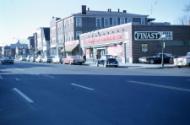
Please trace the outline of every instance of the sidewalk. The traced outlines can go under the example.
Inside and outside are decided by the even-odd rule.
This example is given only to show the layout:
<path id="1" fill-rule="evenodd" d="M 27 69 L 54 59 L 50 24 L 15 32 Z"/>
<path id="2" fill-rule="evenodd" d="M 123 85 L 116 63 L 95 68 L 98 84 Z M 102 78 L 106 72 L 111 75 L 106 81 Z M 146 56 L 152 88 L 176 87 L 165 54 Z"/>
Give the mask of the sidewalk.
<path id="1" fill-rule="evenodd" d="M 153 68 L 151 69 L 157 68 L 155 69 L 162 68 L 161 65 L 162 64 L 146 64 L 136 63 L 130 64 L 132 63 L 125 63 L 127 64 L 120 63 L 119 66 L 121 68 L 151 68 L 149 69 Z M 84 63 L 86 64 L 84 65 L 92 66 L 96 67 L 97 66 L 95 62 L 91 62 L 89 61 Z M 171 64 L 164 64 L 164 68 L 172 68 L 177 67 L 175 65 Z"/>

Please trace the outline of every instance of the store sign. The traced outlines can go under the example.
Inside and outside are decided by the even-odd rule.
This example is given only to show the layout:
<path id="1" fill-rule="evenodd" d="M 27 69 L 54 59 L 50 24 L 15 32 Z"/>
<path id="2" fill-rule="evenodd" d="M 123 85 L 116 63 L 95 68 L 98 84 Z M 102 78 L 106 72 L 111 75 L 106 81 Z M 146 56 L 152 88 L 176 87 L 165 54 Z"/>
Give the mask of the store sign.
<path id="1" fill-rule="evenodd" d="M 173 32 L 171 31 L 135 31 L 134 34 L 134 39 L 137 41 L 144 40 L 142 41 L 149 40 L 173 40 Z"/>
<path id="2" fill-rule="evenodd" d="M 88 38 L 84 40 L 82 40 L 82 41 L 84 45 L 85 46 L 92 45 L 96 45 L 101 44 L 110 43 L 114 41 L 116 41 L 121 42 L 124 38 L 123 34 L 119 34 L 121 33 L 117 34 L 114 34 L 102 36 L 90 38 Z"/>

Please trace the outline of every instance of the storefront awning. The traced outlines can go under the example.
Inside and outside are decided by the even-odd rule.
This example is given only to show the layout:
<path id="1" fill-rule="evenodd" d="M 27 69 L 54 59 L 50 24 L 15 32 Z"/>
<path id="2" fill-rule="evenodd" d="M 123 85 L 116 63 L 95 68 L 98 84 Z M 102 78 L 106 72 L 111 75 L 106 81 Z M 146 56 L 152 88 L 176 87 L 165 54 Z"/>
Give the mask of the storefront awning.
<path id="1" fill-rule="evenodd" d="M 65 50 L 67 52 L 71 52 L 76 48 L 79 46 L 79 41 L 77 40 L 75 41 L 70 41 L 65 43 Z M 64 49 L 62 50 L 63 52 L 64 50 Z"/>

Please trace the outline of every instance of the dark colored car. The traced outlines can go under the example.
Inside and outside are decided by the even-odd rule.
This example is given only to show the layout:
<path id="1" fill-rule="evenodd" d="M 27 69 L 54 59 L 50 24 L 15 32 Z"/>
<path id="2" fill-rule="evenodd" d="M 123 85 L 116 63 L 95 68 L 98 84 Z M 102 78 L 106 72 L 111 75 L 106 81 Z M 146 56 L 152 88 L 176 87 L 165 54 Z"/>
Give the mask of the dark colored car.
<path id="1" fill-rule="evenodd" d="M 105 67 L 118 67 L 118 63 L 117 59 L 113 58 L 109 58 L 103 57 L 99 59 L 98 58 L 97 65 L 97 66 L 101 65 Z"/>
<path id="2" fill-rule="evenodd" d="M 2 57 L 0 61 L 1 61 L 1 64 L 14 64 L 14 58 L 12 57 Z"/>
<path id="3" fill-rule="evenodd" d="M 162 61 L 162 53 L 159 53 L 153 56 L 141 57 L 138 59 L 140 63 L 145 63 L 156 64 L 160 64 Z M 167 53 L 163 53 L 164 64 L 165 63 L 173 63 L 174 56 L 171 54 Z"/>

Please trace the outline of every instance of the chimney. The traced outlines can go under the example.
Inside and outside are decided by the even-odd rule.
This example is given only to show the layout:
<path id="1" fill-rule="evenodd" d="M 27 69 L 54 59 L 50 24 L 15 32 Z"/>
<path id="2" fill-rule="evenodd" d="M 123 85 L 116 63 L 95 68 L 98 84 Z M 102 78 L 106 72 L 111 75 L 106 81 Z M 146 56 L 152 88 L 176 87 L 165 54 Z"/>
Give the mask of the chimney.
<path id="1" fill-rule="evenodd" d="M 118 9 L 118 14 L 120 11 L 120 9 Z"/>
<path id="2" fill-rule="evenodd" d="M 86 14 L 86 5 L 82 5 L 82 14 Z"/>
<path id="3" fill-rule="evenodd" d="M 127 13 L 127 11 L 125 10 L 123 10 L 123 13 Z"/>

